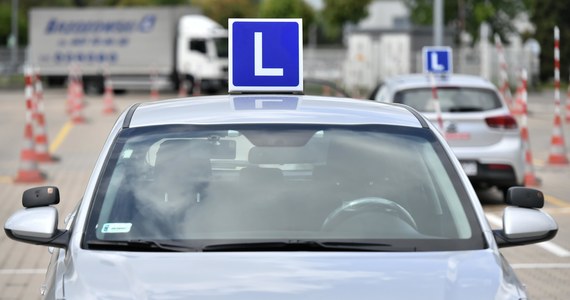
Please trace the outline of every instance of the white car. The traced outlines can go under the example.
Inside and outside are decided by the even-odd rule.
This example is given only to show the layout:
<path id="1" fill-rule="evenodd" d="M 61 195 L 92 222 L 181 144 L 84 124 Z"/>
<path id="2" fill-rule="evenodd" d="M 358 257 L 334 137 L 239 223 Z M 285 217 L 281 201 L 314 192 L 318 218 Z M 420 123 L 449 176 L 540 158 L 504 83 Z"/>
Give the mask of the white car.
<path id="1" fill-rule="evenodd" d="M 54 186 L 32 188 L 23 194 L 23 208 L 6 221 L 4 228 L 8 237 L 21 242 L 56 247 L 46 277 L 43 299 L 374 299 L 527 299 L 525 288 L 501 254 L 499 248 L 547 241 L 556 235 L 558 227 L 552 217 L 538 209 L 544 204 L 543 193 L 519 186 L 509 190 L 501 229 L 492 230 L 472 186 L 451 149 L 426 118 L 408 106 L 329 97 L 270 94 L 198 97 L 144 103 L 132 106 L 119 117 L 104 146 L 80 203 L 64 229 L 57 229 L 59 192 Z"/>
<path id="2" fill-rule="evenodd" d="M 455 74 L 434 76 L 434 85 L 427 74 L 411 74 L 390 77 L 377 87 L 370 97 L 373 101 L 407 104 L 425 115 L 438 128 L 441 119 L 443 126 L 440 130 L 460 162 L 475 187 L 490 187 L 495 186 L 505 193 L 510 186 L 523 186 L 524 170 L 525 165 L 523 144 L 517 122 L 510 112 L 509 108 L 495 86 L 490 82 L 477 76 Z M 437 104 L 431 87 L 436 86 L 436 95 L 440 108 L 440 115 L 436 111 Z"/>

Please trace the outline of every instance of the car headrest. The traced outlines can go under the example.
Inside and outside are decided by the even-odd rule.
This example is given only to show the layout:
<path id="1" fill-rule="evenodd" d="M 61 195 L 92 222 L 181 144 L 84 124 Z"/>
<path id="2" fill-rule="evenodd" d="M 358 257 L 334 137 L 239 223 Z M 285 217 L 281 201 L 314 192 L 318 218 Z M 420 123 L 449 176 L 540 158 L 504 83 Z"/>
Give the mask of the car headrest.
<path id="1" fill-rule="evenodd" d="M 208 148 L 204 146 L 204 143 L 190 140 L 171 140 L 165 141 L 160 145 L 156 155 L 155 168 L 155 174 L 157 178 L 163 181 L 168 180 L 176 182 L 185 181 L 200 181 L 207 180 L 211 174 L 211 169 L 210 154 Z"/>

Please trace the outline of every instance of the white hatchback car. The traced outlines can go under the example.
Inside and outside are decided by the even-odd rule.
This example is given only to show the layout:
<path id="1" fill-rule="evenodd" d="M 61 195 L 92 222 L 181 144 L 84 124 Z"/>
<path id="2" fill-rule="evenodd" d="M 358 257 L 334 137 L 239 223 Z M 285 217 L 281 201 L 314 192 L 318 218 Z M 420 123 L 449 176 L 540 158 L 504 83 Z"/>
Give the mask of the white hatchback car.
<path id="1" fill-rule="evenodd" d="M 78 207 L 64 228 L 57 229 L 59 193 L 56 187 L 31 188 L 23 194 L 23 208 L 7 220 L 4 229 L 9 238 L 22 242 L 55 247 L 45 283 L 44 299 L 371 299 L 527 299 L 525 289 L 498 249 L 550 240 L 559 229 L 553 218 L 539 209 L 544 203 L 543 193 L 519 186 L 509 189 L 502 228 L 493 230 L 488 223 L 475 191 L 450 148 L 430 122 L 408 106 L 342 98 L 270 94 L 200 97 L 143 103 L 133 106 L 121 115 L 109 135 Z"/>
<path id="2" fill-rule="evenodd" d="M 494 186 L 506 193 L 509 187 L 523 185 L 524 171 L 524 149 L 516 119 L 511 114 L 508 106 L 498 92 L 497 88 L 490 82 L 478 76 L 454 74 L 433 77 L 441 110 L 440 118 L 443 122 L 443 134 L 461 163 L 472 184 L 476 187 L 490 187 Z M 369 98 L 374 101 L 399 103 L 411 106 L 423 114 L 438 127 L 438 116 L 432 91 L 432 84 L 428 74 L 408 74 L 389 78 L 376 89 Z"/>

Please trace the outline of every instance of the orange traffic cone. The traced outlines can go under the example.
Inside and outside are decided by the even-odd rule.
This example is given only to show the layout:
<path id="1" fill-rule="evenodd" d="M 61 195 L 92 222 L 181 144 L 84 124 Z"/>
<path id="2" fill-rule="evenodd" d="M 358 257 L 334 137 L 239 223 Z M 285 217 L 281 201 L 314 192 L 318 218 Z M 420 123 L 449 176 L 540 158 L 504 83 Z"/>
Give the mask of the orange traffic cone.
<path id="1" fill-rule="evenodd" d="M 83 115 L 81 102 L 80 102 L 79 98 L 74 98 L 74 101 L 71 113 L 71 121 L 75 124 L 82 124 L 86 121 Z"/>
<path id="2" fill-rule="evenodd" d="M 565 115 L 565 119 L 566 123 L 570 123 L 570 82 L 569 82 L 567 94 L 566 100 Z"/>
<path id="3" fill-rule="evenodd" d="M 116 112 L 116 108 L 114 104 L 114 97 L 112 83 L 110 79 L 106 73 L 105 77 L 104 86 L 105 92 L 104 90 L 104 95 L 103 102 L 104 106 L 103 113 L 106 114 L 112 114 Z"/>
<path id="4" fill-rule="evenodd" d="M 439 95 L 436 83 L 434 76 L 434 74 L 430 72 L 429 75 L 432 96 L 430 100 L 431 101 L 433 101 L 434 109 L 436 113 L 437 122 L 439 131 L 440 131 L 443 135 L 445 131 L 444 127 L 444 123 L 438 94 Z"/>
<path id="5" fill-rule="evenodd" d="M 73 107 L 75 86 L 75 81 L 71 73 L 68 75 L 67 90 L 66 109 L 66 111 L 69 115 L 71 112 Z"/>
<path id="6" fill-rule="evenodd" d="M 560 94 L 559 87 L 560 89 L 560 72 L 559 35 L 559 30 L 556 26 L 554 31 L 555 43 L 555 51 L 554 60 L 555 72 L 554 85 L 555 91 L 554 95 L 555 101 L 554 127 L 552 132 L 550 152 L 548 159 L 548 163 L 554 165 L 566 165 L 569 163 L 566 155 L 566 149 L 564 140 L 564 136 L 561 123 Z"/>
<path id="7" fill-rule="evenodd" d="M 71 121 L 75 124 L 80 124 L 85 123 L 85 119 L 83 115 L 83 104 L 81 98 L 81 89 L 80 84 L 78 80 L 74 80 L 72 95 L 71 100 L 72 98 L 71 109 Z"/>
<path id="8" fill-rule="evenodd" d="M 540 179 L 535 176 L 533 161 L 530 144 L 529 139 L 528 129 L 526 125 L 521 129 L 521 134 L 523 142 L 523 147 L 525 151 L 525 155 L 524 178 L 524 185 L 527 186 L 535 186 L 535 187 L 540 185 Z"/>
<path id="9" fill-rule="evenodd" d="M 530 144 L 528 126 L 528 118 L 527 102 L 528 95 L 526 92 L 527 78 L 527 74 L 526 69 L 523 69 L 521 78 L 522 80 L 522 91 L 521 95 L 522 105 L 523 111 L 522 109 L 521 123 L 521 136 L 524 152 L 525 150 L 524 183 L 525 186 L 540 186 L 540 180 L 535 176 L 534 171 L 533 162 Z"/>
<path id="10" fill-rule="evenodd" d="M 70 68 L 68 79 L 67 93 L 66 110 L 67 114 L 71 114 L 75 108 L 77 102 L 79 102 L 82 107 L 83 105 L 83 100 L 84 96 L 82 83 L 78 69 L 76 66 Z"/>
<path id="11" fill-rule="evenodd" d="M 45 176 L 39 170 L 37 164 L 34 141 L 33 130 L 33 92 L 31 70 L 25 70 L 25 81 L 26 109 L 27 107 L 26 116 L 26 123 L 24 133 L 24 144 L 20 156 L 20 167 L 14 182 L 21 183 L 37 183 L 45 180 Z"/>
<path id="12" fill-rule="evenodd" d="M 38 71 L 36 70 L 33 77 L 34 84 L 35 106 L 34 116 L 33 118 L 35 122 L 34 132 L 35 136 L 35 150 L 36 160 L 39 162 L 53 162 L 58 160 L 49 153 L 48 142 L 44 109 L 43 94 L 43 87 L 40 76 Z"/>
<path id="13" fill-rule="evenodd" d="M 82 109 L 86 106 L 85 99 L 85 94 L 81 70 L 78 66 L 77 68 L 76 88 L 76 101 L 78 101 Z"/>
<path id="14" fill-rule="evenodd" d="M 507 104 L 508 107 L 511 108 L 513 107 L 513 98 L 510 89 L 508 85 L 508 83 L 507 81 L 503 87 L 502 87 L 500 92 L 504 99 Z"/>
<path id="15" fill-rule="evenodd" d="M 556 109 L 554 121 L 554 125 L 552 133 L 550 151 L 548 159 L 548 163 L 554 165 L 565 165 L 569 163 L 569 162 L 566 156 L 566 150 L 563 132 L 562 131 L 560 111 Z"/>
<path id="16" fill-rule="evenodd" d="M 500 87 L 499 92 L 503 97 L 509 108 L 511 108 L 513 104 L 512 97 L 509 85 L 508 72 L 508 66 L 506 62 L 504 48 L 500 37 L 497 33 L 494 36 L 500 70 L 499 73 Z"/>
<path id="17" fill-rule="evenodd" d="M 525 91 L 524 92 L 524 87 L 520 86 L 518 86 L 516 92 L 514 101 L 512 101 L 511 109 L 511 113 L 514 115 L 522 115 L 526 109 L 526 103 L 523 102 L 522 96 Z"/>

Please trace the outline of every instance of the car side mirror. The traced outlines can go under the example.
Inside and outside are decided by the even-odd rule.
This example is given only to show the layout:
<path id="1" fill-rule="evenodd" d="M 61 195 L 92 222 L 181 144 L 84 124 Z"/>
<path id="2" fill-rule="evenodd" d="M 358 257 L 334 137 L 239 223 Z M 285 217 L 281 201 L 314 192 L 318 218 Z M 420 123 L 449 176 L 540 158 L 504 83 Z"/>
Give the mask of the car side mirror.
<path id="1" fill-rule="evenodd" d="M 521 187 L 511 187 L 507 193 L 506 202 L 510 205 L 514 205 L 505 208 L 503 215 L 503 228 L 498 230 L 493 230 L 495 238 L 499 247 L 506 247 L 517 246 L 536 243 L 549 240 L 556 236 L 558 230 L 558 226 L 555 220 L 548 214 L 538 209 L 543 207 L 544 203 L 544 197 L 541 191 L 533 189 Z"/>
<path id="2" fill-rule="evenodd" d="M 5 222 L 4 229 L 7 236 L 12 239 L 18 241 L 38 245 L 43 245 L 63 248 L 67 247 L 69 240 L 69 232 L 65 230 L 58 230 L 58 213 L 56 208 L 48 205 L 59 203 L 59 190 L 55 187 L 37 187 L 25 191 L 22 199 L 22 203 L 25 209 L 16 212 Z"/>

